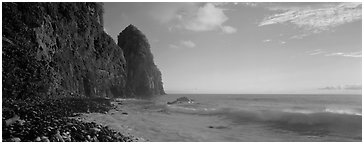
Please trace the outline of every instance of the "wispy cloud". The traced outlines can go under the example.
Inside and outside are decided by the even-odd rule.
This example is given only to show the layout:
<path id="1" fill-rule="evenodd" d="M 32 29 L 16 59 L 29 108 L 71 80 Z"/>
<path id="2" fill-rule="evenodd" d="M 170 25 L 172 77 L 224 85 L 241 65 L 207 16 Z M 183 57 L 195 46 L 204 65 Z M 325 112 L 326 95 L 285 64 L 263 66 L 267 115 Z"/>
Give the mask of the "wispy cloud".
<path id="1" fill-rule="evenodd" d="M 192 4 L 187 4 L 180 7 L 176 7 L 175 11 L 166 11 L 172 14 L 162 14 L 167 18 L 161 19 L 163 23 L 169 22 L 173 25 L 172 28 L 184 29 L 186 30 L 199 32 L 206 31 L 215 31 L 219 30 L 227 34 L 237 33 L 237 29 L 224 23 L 229 19 L 225 13 L 226 9 L 222 8 L 225 4 L 215 3 L 207 3 L 202 5 L 197 3 L 190 3 Z"/>
<path id="2" fill-rule="evenodd" d="M 308 33 L 310 32 L 306 33 L 308 32 L 304 33 L 292 36 L 292 37 L 289 38 L 293 39 L 301 39 L 311 34 Z"/>
<path id="3" fill-rule="evenodd" d="M 185 41 L 183 40 L 180 42 L 182 46 L 184 46 L 188 48 L 193 48 L 197 45 L 195 43 L 189 40 Z"/>
<path id="4" fill-rule="evenodd" d="M 222 26 L 221 28 L 223 32 L 230 34 L 238 32 L 237 31 L 237 29 L 233 27 L 229 26 Z"/>
<path id="5" fill-rule="evenodd" d="M 196 47 L 196 45 L 193 41 L 187 40 L 182 40 L 177 44 L 171 44 L 170 43 L 169 48 L 173 49 L 188 48 L 192 48 Z"/>
<path id="6" fill-rule="evenodd" d="M 316 55 L 326 53 L 326 52 L 321 49 L 318 49 L 314 50 L 305 52 L 309 55 Z"/>
<path id="7" fill-rule="evenodd" d="M 240 3 L 251 7 L 255 7 L 259 4 L 256 2 L 242 2 L 244 3 Z M 235 5 L 239 3 L 234 3 Z"/>
<path id="8" fill-rule="evenodd" d="M 344 88 L 344 89 L 349 90 L 362 90 L 362 85 L 346 85 Z"/>
<path id="9" fill-rule="evenodd" d="M 177 45 L 171 44 L 170 43 L 169 48 L 174 49 L 179 49 L 179 47 Z"/>
<path id="10" fill-rule="evenodd" d="M 268 43 L 273 42 L 278 43 L 282 45 L 286 44 L 288 42 L 280 40 L 278 40 L 266 39 L 261 41 L 264 43 Z"/>
<path id="11" fill-rule="evenodd" d="M 270 39 L 266 39 L 262 41 L 265 43 L 270 42 L 272 40 Z"/>
<path id="12" fill-rule="evenodd" d="M 362 52 L 360 51 L 358 52 L 352 52 L 346 53 L 342 52 L 332 53 L 327 54 L 324 56 L 342 56 L 346 57 L 361 58 L 362 56 Z"/>
<path id="13" fill-rule="evenodd" d="M 293 6 L 279 7 L 274 7 L 270 10 L 279 11 L 280 13 L 270 16 L 266 17 L 263 21 L 260 22 L 259 26 L 263 26 L 275 24 L 291 23 L 297 26 L 306 32 L 305 34 L 301 35 L 296 38 L 301 38 L 308 35 L 313 33 L 317 33 L 328 30 L 333 27 L 335 27 L 347 23 L 353 22 L 361 19 L 362 12 L 361 3 L 327 3 L 322 5 L 319 7 L 312 7 L 308 6 L 302 7 Z"/>
<path id="14" fill-rule="evenodd" d="M 362 51 L 354 52 L 328 52 L 324 50 L 320 49 L 315 49 L 317 50 L 308 51 L 306 52 L 307 54 L 312 56 L 317 55 L 332 56 L 339 56 L 346 57 L 357 58 L 361 58 L 362 56 Z"/>
<path id="15" fill-rule="evenodd" d="M 338 86 L 329 86 L 321 88 L 318 89 L 322 90 L 362 90 L 362 85 L 340 85 Z"/>

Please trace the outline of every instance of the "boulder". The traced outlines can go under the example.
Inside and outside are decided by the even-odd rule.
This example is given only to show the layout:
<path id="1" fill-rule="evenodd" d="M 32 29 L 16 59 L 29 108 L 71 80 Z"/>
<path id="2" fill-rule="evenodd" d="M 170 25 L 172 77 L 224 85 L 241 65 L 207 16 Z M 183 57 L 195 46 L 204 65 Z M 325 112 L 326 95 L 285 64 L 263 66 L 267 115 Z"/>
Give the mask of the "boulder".
<path id="1" fill-rule="evenodd" d="M 194 103 L 194 100 L 192 99 L 190 99 L 186 97 L 179 97 L 181 98 L 177 98 L 175 101 L 171 102 L 167 102 L 167 104 L 177 104 L 188 103 L 186 104 Z"/>

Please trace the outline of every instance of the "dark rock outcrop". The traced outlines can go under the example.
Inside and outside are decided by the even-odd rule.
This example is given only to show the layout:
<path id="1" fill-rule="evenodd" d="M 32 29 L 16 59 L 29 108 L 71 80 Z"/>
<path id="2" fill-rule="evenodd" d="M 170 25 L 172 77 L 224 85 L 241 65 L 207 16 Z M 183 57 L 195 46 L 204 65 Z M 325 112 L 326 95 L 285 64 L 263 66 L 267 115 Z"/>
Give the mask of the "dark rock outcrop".
<path id="1" fill-rule="evenodd" d="M 158 95 L 165 94 L 163 87 L 163 84 L 161 78 L 161 72 L 154 63 L 153 58 L 148 41 L 145 35 L 133 25 L 130 25 L 122 31 L 118 36 L 118 46 L 122 48 L 124 52 L 124 56 L 126 60 L 127 64 L 127 69 L 126 92 L 129 94 L 134 94 L 139 96 L 154 95 Z"/>
<path id="2" fill-rule="evenodd" d="M 37 95 L 50 95 L 61 92 L 83 95 L 90 97 L 97 96 L 119 96 L 123 94 L 123 89 L 125 85 L 126 74 L 124 68 L 126 64 L 123 55 L 123 51 L 115 43 L 112 38 L 103 31 L 103 27 L 100 21 L 102 14 L 102 5 L 95 3 L 3 3 L 3 88 L 4 96 L 26 97 Z"/>
<path id="3" fill-rule="evenodd" d="M 177 98 L 175 101 L 171 102 L 167 102 L 167 104 L 182 104 L 186 103 L 189 104 L 194 103 L 194 100 L 192 99 L 187 98 L 189 97 L 179 97 L 181 98 Z"/>
<path id="4" fill-rule="evenodd" d="M 64 94 L 77 96 L 98 97 L 122 97 L 134 94 L 139 95 L 164 94 L 161 79 L 161 74 L 154 64 L 145 36 L 140 38 L 140 34 L 133 34 L 127 38 L 123 37 L 121 43 L 122 49 L 117 45 L 109 35 L 104 32 L 103 23 L 103 9 L 102 4 L 98 3 L 3 3 L 3 26 L 2 44 L 3 68 L 3 97 L 16 97 L 21 99 L 31 97 L 46 97 L 64 95 Z M 127 27 L 126 31 L 134 32 L 134 28 Z M 143 58 L 138 54 L 142 54 L 146 58 Z M 129 60 L 125 60 L 124 56 Z"/>

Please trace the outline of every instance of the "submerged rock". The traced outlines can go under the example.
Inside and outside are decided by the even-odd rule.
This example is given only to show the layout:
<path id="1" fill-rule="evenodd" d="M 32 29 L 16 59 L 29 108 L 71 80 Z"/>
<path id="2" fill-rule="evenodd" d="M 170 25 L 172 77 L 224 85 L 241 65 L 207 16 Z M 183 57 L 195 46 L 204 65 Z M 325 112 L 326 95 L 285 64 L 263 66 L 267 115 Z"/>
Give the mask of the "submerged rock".
<path id="1" fill-rule="evenodd" d="M 208 126 L 208 128 L 221 129 L 227 129 L 229 127 L 223 126 Z"/>
<path id="2" fill-rule="evenodd" d="M 181 97 L 172 102 L 167 102 L 167 104 L 179 104 L 186 103 L 191 104 L 189 103 L 194 103 L 194 100 L 192 99 L 190 99 L 186 97 Z"/>

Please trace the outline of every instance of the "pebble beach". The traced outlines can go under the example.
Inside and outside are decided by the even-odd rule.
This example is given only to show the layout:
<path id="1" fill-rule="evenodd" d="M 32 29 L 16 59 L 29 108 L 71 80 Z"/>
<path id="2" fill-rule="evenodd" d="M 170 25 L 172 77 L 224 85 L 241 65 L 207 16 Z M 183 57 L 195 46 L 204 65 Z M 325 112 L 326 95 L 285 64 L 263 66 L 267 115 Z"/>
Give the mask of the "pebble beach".
<path id="1" fill-rule="evenodd" d="M 2 142 L 128 142 L 139 141 L 140 138 L 135 137 L 126 133 L 119 132 L 112 128 L 88 119 L 85 115 L 99 114 L 104 115 L 115 108 L 110 99 L 94 98 L 62 98 L 58 99 L 31 99 L 21 100 L 7 99 L 3 100 L 3 110 L 2 117 L 3 121 L 2 138 Z"/>

